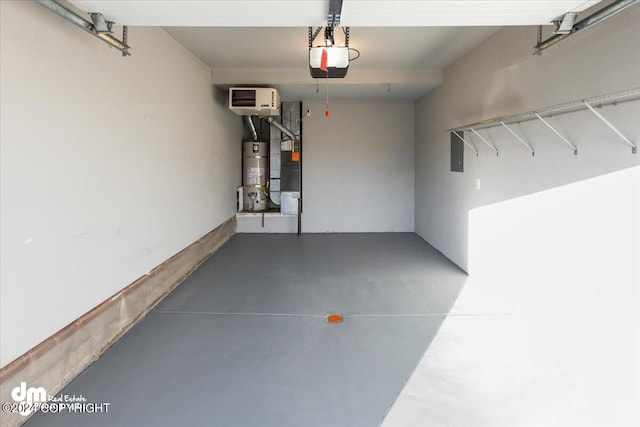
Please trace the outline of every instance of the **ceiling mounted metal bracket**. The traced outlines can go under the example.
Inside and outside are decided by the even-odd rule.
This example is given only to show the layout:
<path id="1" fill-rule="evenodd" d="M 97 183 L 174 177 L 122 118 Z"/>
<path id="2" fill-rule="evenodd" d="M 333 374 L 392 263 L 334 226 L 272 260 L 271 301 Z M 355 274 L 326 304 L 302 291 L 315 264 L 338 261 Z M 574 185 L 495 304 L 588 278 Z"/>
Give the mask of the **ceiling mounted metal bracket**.
<path id="1" fill-rule="evenodd" d="M 535 156 L 535 149 L 522 138 L 519 136 L 510 128 L 502 121 L 499 123 L 506 129 L 523 145 L 531 151 L 532 156 Z"/>
<path id="2" fill-rule="evenodd" d="M 542 42 L 542 32 L 543 30 L 542 25 L 538 25 L 537 30 L 537 41 L 536 46 L 540 45 Z M 542 55 L 542 51 L 538 50 L 534 54 L 539 56 Z"/>
<path id="3" fill-rule="evenodd" d="M 479 153 L 477 149 L 473 143 L 466 140 L 456 131 L 453 131 L 454 134 L 466 145 L 477 155 L 475 156 L 479 156 Z"/>
<path id="4" fill-rule="evenodd" d="M 112 33 L 112 27 L 114 22 L 110 21 L 106 21 L 104 17 L 101 13 L 90 13 L 91 18 L 94 26 L 94 30 L 98 33 Z"/>
<path id="5" fill-rule="evenodd" d="M 126 46 L 128 42 L 128 26 L 123 26 L 122 29 L 123 32 L 122 39 L 123 42 Z M 129 52 L 128 50 L 123 50 L 122 52 L 122 56 L 125 57 L 131 54 Z"/>
<path id="6" fill-rule="evenodd" d="M 341 12 L 343 0 L 330 0 L 328 16 L 327 22 L 327 26 L 332 27 L 339 26 L 341 18 Z"/>
<path id="7" fill-rule="evenodd" d="M 326 27 L 325 28 L 325 33 L 324 38 L 326 47 L 327 46 L 332 46 L 335 44 L 334 33 L 334 29 L 332 26 L 328 26 Z"/>
<path id="8" fill-rule="evenodd" d="M 573 28 L 579 12 L 569 12 L 564 15 L 553 21 L 555 28 L 554 34 L 567 34 L 571 32 Z"/>
<path id="9" fill-rule="evenodd" d="M 94 23 L 90 22 L 81 16 L 54 0 L 36 0 L 37 2 L 51 11 L 59 15 L 68 21 L 96 37 L 99 38 L 111 46 L 122 52 L 123 56 L 129 56 L 131 47 L 127 45 L 126 39 L 127 27 L 123 26 L 123 36 L 124 42 L 111 35 L 111 29 L 113 22 L 105 20 L 102 14 L 96 13 L 90 15 Z"/>
<path id="10" fill-rule="evenodd" d="M 611 123 L 592 107 L 588 102 L 584 102 L 584 105 L 592 112 L 603 122 L 610 128 L 622 139 L 629 145 L 632 147 L 632 153 L 636 155 L 637 149 L 636 144 L 631 141 L 625 136 Z"/>
<path id="11" fill-rule="evenodd" d="M 322 29 L 324 27 L 319 27 L 314 31 L 313 27 L 309 27 L 308 29 L 309 37 L 309 48 L 312 48 L 314 40 L 315 40 Z"/>
<path id="12" fill-rule="evenodd" d="M 575 24 L 570 29 L 565 30 L 561 33 L 557 33 L 553 36 L 543 41 L 539 41 L 535 47 L 534 55 L 540 55 L 544 50 L 565 40 L 585 30 L 639 2 L 640 0 L 617 0 L 612 3 L 587 17 Z"/>

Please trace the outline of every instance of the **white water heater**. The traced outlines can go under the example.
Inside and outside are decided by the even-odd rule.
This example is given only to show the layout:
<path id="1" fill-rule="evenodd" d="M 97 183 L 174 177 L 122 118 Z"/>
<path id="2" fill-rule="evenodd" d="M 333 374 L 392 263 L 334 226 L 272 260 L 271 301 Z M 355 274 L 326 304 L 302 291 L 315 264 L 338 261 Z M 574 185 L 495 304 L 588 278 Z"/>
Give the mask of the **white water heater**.
<path id="1" fill-rule="evenodd" d="M 245 141 L 243 145 L 243 210 L 252 212 L 263 211 L 267 208 L 268 203 L 267 182 L 267 170 L 268 152 L 267 143 L 259 141 Z"/>

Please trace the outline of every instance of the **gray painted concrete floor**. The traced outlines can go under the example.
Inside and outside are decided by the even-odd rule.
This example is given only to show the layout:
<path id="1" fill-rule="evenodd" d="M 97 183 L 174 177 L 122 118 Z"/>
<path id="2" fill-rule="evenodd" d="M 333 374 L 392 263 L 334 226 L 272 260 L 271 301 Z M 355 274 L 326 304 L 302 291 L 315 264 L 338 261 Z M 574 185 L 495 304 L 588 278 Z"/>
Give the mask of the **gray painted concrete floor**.
<path id="1" fill-rule="evenodd" d="M 236 235 L 107 352 L 70 383 L 61 394 L 83 396 L 90 402 L 110 402 L 108 414 L 37 414 L 26 424 L 30 426 L 301 426 L 378 426 L 430 343 L 465 282 L 466 275 L 416 235 L 409 233 L 369 234 L 277 235 Z M 325 315 L 335 312 L 346 316 L 342 324 L 327 324 Z"/>

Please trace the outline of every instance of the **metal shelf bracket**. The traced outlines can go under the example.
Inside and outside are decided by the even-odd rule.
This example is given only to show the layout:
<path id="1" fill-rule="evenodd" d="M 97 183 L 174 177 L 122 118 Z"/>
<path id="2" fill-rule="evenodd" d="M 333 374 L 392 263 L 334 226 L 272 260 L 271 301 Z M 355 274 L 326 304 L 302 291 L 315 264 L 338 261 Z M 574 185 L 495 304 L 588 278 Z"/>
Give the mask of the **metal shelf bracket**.
<path id="1" fill-rule="evenodd" d="M 532 156 L 535 156 L 535 149 L 528 143 L 522 138 L 519 136 L 510 128 L 502 121 L 499 123 L 506 129 L 523 145 L 531 151 Z"/>
<path id="2" fill-rule="evenodd" d="M 459 134 L 455 131 L 452 132 L 466 145 L 477 155 L 475 156 L 479 156 L 479 153 L 477 149 L 473 143 L 466 140 Z"/>
<path id="3" fill-rule="evenodd" d="M 576 145 L 573 144 L 569 141 L 559 132 L 549 123 L 537 113 L 535 113 L 536 117 L 541 121 L 550 129 L 563 141 L 568 145 L 573 148 L 574 152 L 574 156 L 578 154 L 578 150 Z"/>
<path id="4" fill-rule="evenodd" d="M 629 145 L 632 147 L 632 153 L 636 155 L 637 149 L 636 144 L 631 141 L 626 137 L 615 127 L 605 118 L 591 106 L 588 102 L 584 102 L 584 105 L 592 112 L 603 122 L 610 128 L 622 139 Z"/>
<path id="5" fill-rule="evenodd" d="M 631 146 L 633 155 L 637 153 L 637 144 L 626 136 L 595 109 L 607 106 L 615 106 L 627 102 L 640 101 L 640 87 L 633 88 L 612 93 L 567 102 L 521 113 L 487 119 L 445 130 L 449 132 L 463 132 L 470 131 L 499 155 L 496 145 L 480 135 L 478 131 L 495 127 L 503 127 L 535 156 L 535 149 L 525 139 L 514 132 L 508 125 L 524 123 L 530 121 L 540 121 L 565 143 L 573 149 L 574 155 L 578 154 L 578 146 L 568 139 L 551 124 L 548 119 L 556 116 L 589 110 L 612 130 L 626 143 Z M 467 145 L 471 145 L 468 141 L 464 141 Z M 475 147 L 470 148 L 476 152 Z"/>
<path id="6" fill-rule="evenodd" d="M 496 146 L 488 141 L 478 133 L 475 129 L 471 127 L 470 130 L 487 145 L 496 153 L 496 156 L 499 156 L 499 152 Z"/>

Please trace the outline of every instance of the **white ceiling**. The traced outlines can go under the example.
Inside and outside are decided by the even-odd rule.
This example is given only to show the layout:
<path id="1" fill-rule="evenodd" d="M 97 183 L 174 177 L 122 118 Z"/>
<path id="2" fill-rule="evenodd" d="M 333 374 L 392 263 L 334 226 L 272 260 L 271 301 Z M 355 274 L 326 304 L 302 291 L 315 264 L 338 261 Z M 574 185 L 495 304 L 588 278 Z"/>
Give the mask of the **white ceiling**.
<path id="1" fill-rule="evenodd" d="M 307 27 L 266 27 L 250 28 L 228 27 L 164 27 L 165 31 L 205 63 L 213 68 L 307 68 L 308 32 Z M 380 28 L 362 27 L 352 28 L 350 30 L 350 46 L 359 49 L 363 55 L 351 64 L 354 68 L 367 69 L 419 69 L 444 68 L 496 31 L 498 27 L 470 27 L 466 28 L 448 27 L 384 27 Z M 344 35 L 340 29 L 336 29 L 336 42 L 343 45 Z M 315 40 L 314 45 L 323 45 L 323 31 Z"/>
<path id="2" fill-rule="evenodd" d="M 569 11 L 581 11 L 595 4 L 600 0 L 344 0 L 341 24 L 351 27 L 350 46 L 360 50 L 362 57 L 351 62 L 346 79 L 331 79 L 331 95 L 333 100 L 407 100 L 418 99 L 441 84 L 443 70 L 486 39 L 501 26 L 549 24 L 552 19 Z M 278 88 L 283 100 L 324 100 L 326 80 L 317 82 L 310 77 L 308 67 L 308 27 L 325 25 L 330 0 L 69 0 L 75 5 L 88 12 L 99 12 L 120 25 L 147 26 L 162 26 L 165 31 L 212 69 L 213 83 L 223 88 L 233 85 L 266 85 Z M 341 44 L 343 32 L 336 28 L 336 41 Z M 323 44 L 322 31 L 313 45 Z M 135 56 L 135 39 L 129 39 Z"/>
<path id="3" fill-rule="evenodd" d="M 246 27 L 267 26 L 317 26 L 326 24 L 329 0 L 113 0 L 70 0 L 73 4 L 87 11 L 100 12 L 122 25 L 161 26 L 237 26 Z M 547 24 L 553 18 L 570 11 L 580 11 L 595 4 L 599 0 L 344 0 L 341 25 L 352 26 L 392 26 L 491 26 Z"/>
<path id="4" fill-rule="evenodd" d="M 361 52 L 360 58 L 351 62 L 347 78 L 331 80 L 333 100 L 418 99 L 440 84 L 442 77 L 440 70 L 446 67 L 491 35 L 498 27 L 437 28 L 433 27 L 384 27 L 380 28 L 361 27 L 351 28 L 350 45 Z M 322 99 L 326 96 L 324 86 L 327 82 L 320 79 L 321 91 L 309 74 L 308 61 L 308 29 L 304 27 L 260 27 L 256 28 L 202 27 L 164 27 L 165 31 L 205 63 L 213 69 L 213 82 L 224 87 L 240 84 L 251 85 L 259 83 L 278 88 L 284 100 L 303 99 L 307 100 Z M 342 44 L 344 36 L 341 31 L 337 31 L 336 42 Z M 323 44 L 322 32 L 314 44 Z M 424 73 L 432 69 L 439 72 Z M 406 71 L 417 72 L 408 75 Z"/>

